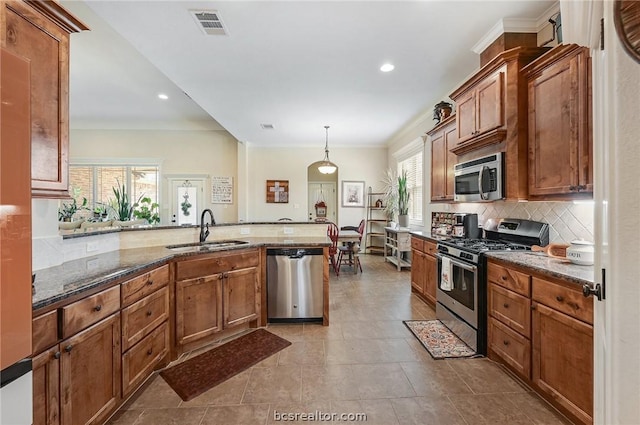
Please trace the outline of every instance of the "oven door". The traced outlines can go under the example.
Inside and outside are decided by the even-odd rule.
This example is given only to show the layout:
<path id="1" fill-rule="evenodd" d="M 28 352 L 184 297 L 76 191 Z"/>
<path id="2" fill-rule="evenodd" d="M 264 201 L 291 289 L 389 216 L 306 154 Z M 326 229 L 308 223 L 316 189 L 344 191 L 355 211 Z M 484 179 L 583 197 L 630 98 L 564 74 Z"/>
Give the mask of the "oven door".
<path id="1" fill-rule="evenodd" d="M 441 281 L 442 271 L 442 262 L 443 254 L 439 253 L 435 255 L 438 259 L 438 286 L 436 292 L 437 301 L 461 318 L 475 329 L 478 329 L 478 267 L 473 264 L 449 257 L 451 260 L 451 269 L 450 274 L 452 281 L 452 290 L 443 290 Z"/>

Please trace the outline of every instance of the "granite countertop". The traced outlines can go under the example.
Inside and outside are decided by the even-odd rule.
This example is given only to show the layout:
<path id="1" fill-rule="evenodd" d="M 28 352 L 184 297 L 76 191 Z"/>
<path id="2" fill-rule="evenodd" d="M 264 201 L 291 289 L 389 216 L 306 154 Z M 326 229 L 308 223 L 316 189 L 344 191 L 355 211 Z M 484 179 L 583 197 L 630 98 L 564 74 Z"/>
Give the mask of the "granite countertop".
<path id="1" fill-rule="evenodd" d="M 420 231 L 410 231 L 410 234 L 418 237 L 423 239 L 430 240 L 436 242 L 443 240 L 451 239 L 451 236 L 433 235 L 429 230 L 428 232 Z"/>
<path id="2" fill-rule="evenodd" d="M 34 282 L 35 291 L 32 298 L 33 309 L 37 310 L 78 294 L 136 274 L 148 267 L 161 265 L 172 259 L 211 253 L 250 248 L 265 247 L 290 247 L 294 246 L 323 247 L 332 245 L 326 237 L 311 237 L 300 236 L 291 238 L 277 237 L 262 237 L 238 239 L 249 243 L 202 251 L 198 245 L 190 249 L 175 251 L 162 246 L 118 250 L 67 262 L 60 265 L 36 271 L 36 278 Z"/>
<path id="3" fill-rule="evenodd" d="M 540 252 L 520 251 L 502 251 L 500 252 L 489 252 L 484 254 L 489 258 L 495 258 L 517 265 L 526 267 L 542 274 L 572 282 L 581 285 L 585 283 L 594 284 L 594 267 L 574 264 L 566 260 L 549 257 L 545 254 Z"/>

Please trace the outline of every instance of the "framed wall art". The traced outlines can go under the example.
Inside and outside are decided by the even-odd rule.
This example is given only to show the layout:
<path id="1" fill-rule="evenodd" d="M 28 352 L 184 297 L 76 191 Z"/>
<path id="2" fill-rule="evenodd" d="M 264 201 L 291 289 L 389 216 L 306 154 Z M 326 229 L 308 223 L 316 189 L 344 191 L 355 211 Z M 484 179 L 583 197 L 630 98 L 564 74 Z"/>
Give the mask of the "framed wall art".
<path id="1" fill-rule="evenodd" d="M 212 191 L 212 204 L 233 204 L 233 177 L 220 177 L 214 176 L 211 177 Z"/>
<path id="2" fill-rule="evenodd" d="M 348 181 L 342 180 L 342 207 L 353 207 L 364 208 L 365 185 L 365 181 Z"/>
<path id="3" fill-rule="evenodd" d="M 267 180 L 266 189 L 266 203 L 288 203 L 289 197 L 289 180 Z"/>

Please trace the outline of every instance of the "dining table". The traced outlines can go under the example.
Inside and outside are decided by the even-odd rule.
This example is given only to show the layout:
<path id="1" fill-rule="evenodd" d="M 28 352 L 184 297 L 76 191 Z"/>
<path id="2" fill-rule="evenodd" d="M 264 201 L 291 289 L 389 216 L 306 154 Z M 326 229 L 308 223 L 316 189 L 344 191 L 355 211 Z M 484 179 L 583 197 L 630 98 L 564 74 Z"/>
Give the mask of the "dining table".
<path id="1" fill-rule="evenodd" d="M 352 266 L 354 274 L 357 274 L 358 268 L 358 253 L 360 248 L 359 245 L 362 235 L 356 231 L 352 230 L 340 230 L 338 236 L 338 242 L 343 242 L 347 244 L 349 248 L 349 264 Z"/>

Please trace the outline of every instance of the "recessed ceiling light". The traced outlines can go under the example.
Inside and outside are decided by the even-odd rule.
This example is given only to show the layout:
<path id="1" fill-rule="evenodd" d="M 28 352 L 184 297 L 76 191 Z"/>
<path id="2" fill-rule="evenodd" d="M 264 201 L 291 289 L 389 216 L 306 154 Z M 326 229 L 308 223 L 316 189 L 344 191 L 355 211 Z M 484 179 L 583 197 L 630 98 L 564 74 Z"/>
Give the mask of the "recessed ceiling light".
<path id="1" fill-rule="evenodd" d="M 389 63 L 386 63 L 380 67 L 380 70 L 383 72 L 388 72 L 392 71 L 395 67 L 394 65 Z"/>
<path id="2" fill-rule="evenodd" d="M 164 94 L 165 93 L 160 93 L 159 95 L 158 93 L 158 98 L 163 100 L 167 100 L 169 99 L 168 95 Z"/>

